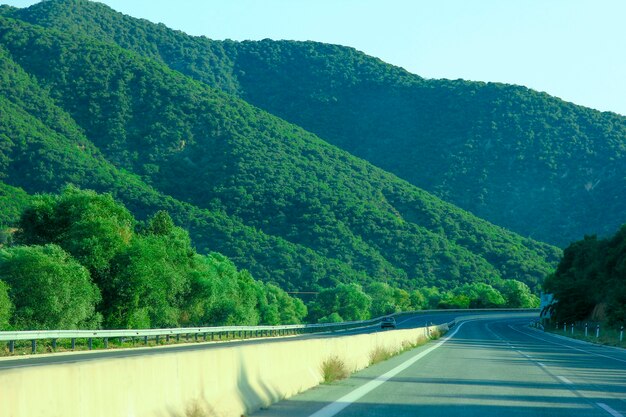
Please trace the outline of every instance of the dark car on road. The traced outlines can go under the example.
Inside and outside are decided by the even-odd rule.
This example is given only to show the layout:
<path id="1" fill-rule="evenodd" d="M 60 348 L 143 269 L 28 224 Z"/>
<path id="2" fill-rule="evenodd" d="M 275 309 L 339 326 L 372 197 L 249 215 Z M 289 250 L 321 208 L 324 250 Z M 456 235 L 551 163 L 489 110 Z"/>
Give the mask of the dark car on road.
<path id="1" fill-rule="evenodd" d="M 387 328 L 391 328 L 395 329 L 396 327 L 396 323 L 395 318 L 391 317 L 386 317 L 382 319 L 381 324 L 381 329 Z"/>

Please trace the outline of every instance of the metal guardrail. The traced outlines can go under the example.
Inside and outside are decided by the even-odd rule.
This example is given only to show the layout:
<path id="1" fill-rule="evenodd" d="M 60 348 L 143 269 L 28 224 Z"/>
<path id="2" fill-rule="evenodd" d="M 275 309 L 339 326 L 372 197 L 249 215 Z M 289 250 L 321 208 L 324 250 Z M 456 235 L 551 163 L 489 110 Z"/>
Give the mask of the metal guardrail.
<path id="1" fill-rule="evenodd" d="M 104 348 L 108 348 L 108 339 L 114 338 L 129 339 L 142 338 L 146 345 L 151 338 L 156 339 L 157 345 L 162 336 L 168 343 L 173 336 L 179 342 L 181 334 L 187 341 L 192 335 L 196 342 L 201 336 L 203 340 L 243 339 L 259 337 L 271 337 L 340 331 L 369 327 L 379 325 L 383 317 L 394 316 L 417 315 L 436 312 L 461 312 L 465 313 L 482 312 L 509 312 L 514 311 L 539 312 L 539 309 L 451 309 L 447 310 L 423 310 L 397 313 L 368 320 L 336 323 L 308 324 L 273 326 L 232 326 L 144 329 L 94 330 L 43 330 L 21 331 L 0 331 L 0 342 L 8 342 L 9 352 L 13 354 L 16 341 L 31 340 L 31 352 L 36 354 L 37 340 L 52 340 L 52 349 L 56 349 L 58 339 L 71 339 L 71 349 L 74 350 L 76 339 L 82 339 L 87 340 L 89 350 L 93 349 L 93 339 L 102 339 L 104 343 Z"/>

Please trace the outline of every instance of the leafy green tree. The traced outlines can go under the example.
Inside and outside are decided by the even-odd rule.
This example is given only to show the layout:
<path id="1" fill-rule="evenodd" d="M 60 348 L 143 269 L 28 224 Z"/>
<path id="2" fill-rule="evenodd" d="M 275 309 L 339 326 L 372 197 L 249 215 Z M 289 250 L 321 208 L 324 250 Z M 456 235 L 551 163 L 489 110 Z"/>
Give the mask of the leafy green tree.
<path id="1" fill-rule="evenodd" d="M 0 251 L 0 275 L 9 287 L 9 294 L 14 306 L 14 313 L 12 321 L 15 327 L 21 329 L 64 329 L 97 328 L 102 318 L 95 310 L 95 306 L 100 300 L 100 292 L 90 279 L 88 271 L 58 246 L 49 244 L 44 246 L 32 246 L 28 247 L 18 246 Z"/>
<path id="2" fill-rule="evenodd" d="M 505 300 L 500 292 L 490 285 L 483 283 L 473 283 L 469 284 L 465 284 L 454 289 L 453 292 L 455 296 L 466 296 L 470 301 L 468 307 L 473 308 L 491 308 L 500 307 L 505 304 Z"/>
<path id="3" fill-rule="evenodd" d="M 335 287 L 326 289 L 319 292 L 315 300 L 309 307 L 310 317 L 310 321 L 317 321 L 323 317 L 336 318 L 337 316 L 330 316 L 335 313 L 344 320 L 349 321 L 364 320 L 370 317 L 370 309 L 372 301 L 371 297 L 365 293 L 360 285 L 356 284 L 340 284 Z"/>
<path id="4" fill-rule="evenodd" d="M 529 287 L 525 284 L 516 280 L 506 280 L 502 285 L 502 294 L 506 301 L 506 306 L 514 308 L 537 308 L 540 304 L 540 300 L 536 295 L 532 294 Z"/>
<path id="5" fill-rule="evenodd" d="M 25 210 L 20 218 L 17 242 L 28 245 L 53 243 L 58 245 L 68 252 L 90 271 L 97 283 L 100 279 L 101 275 L 105 275 L 111 259 L 129 244 L 136 222 L 131 213 L 122 205 L 114 200 L 110 194 L 98 194 L 93 191 L 83 190 L 68 185 L 59 196 L 49 195 L 37 196 L 30 207 Z"/>
<path id="6" fill-rule="evenodd" d="M 428 301 L 422 291 L 416 289 L 409 292 L 410 306 L 411 310 L 420 310 L 428 308 Z"/>
<path id="7" fill-rule="evenodd" d="M 13 312 L 13 305 L 10 299 L 8 291 L 8 286 L 2 281 L 0 281 L 0 331 L 9 330 L 9 322 Z"/>
<path id="8" fill-rule="evenodd" d="M 557 320 L 578 321 L 589 317 L 596 305 L 605 301 L 606 279 L 606 270 L 604 266 L 608 242 L 604 240 L 598 240 L 596 236 L 586 236 L 581 240 L 573 243 L 564 250 L 563 257 L 555 272 L 547 276 L 544 282 L 545 291 L 554 295 L 555 300 L 559 300 L 553 315 Z"/>
<path id="9" fill-rule="evenodd" d="M 367 286 L 366 292 L 371 298 L 370 317 L 378 317 L 395 313 L 401 311 L 399 307 L 396 304 L 394 288 L 385 283 L 379 282 L 375 282 Z"/>
<path id="10" fill-rule="evenodd" d="M 344 321 L 344 320 L 338 313 L 334 312 L 324 317 L 323 317 L 318 320 L 318 323 L 340 323 Z"/>

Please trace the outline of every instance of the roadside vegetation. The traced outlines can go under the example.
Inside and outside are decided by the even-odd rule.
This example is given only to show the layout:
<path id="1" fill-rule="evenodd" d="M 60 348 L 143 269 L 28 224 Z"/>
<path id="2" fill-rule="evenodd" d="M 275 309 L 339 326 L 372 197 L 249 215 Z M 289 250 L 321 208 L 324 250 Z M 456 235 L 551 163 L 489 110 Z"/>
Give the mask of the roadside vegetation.
<path id="1" fill-rule="evenodd" d="M 39 195 L 22 214 L 11 246 L 0 249 L 0 329 L 72 329 L 175 327 L 221 325 L 294 324 L 302 321 L 308 311 L 302 301 L 289 295 L 276 286 L 256 281 L 246 270 L 238 270 L 230 260 L 219 254 L 200 255 L 194 250 L 187 232 L 174 224 L 167 212 L 160 211 L 145 221 L 137 221 L 128 210 L 109 195 L 68 187 L 59 195 Z"/>
<path id="2" fill-rule="evenodd" d="M 550 307 L 553 321 L 561 323 L 575 323 L 587 321 L 597 321 L 605 323 L 610 328 L 618 328 L 626 323 L 626 224 L 615 235 L 605 238 L 599 238 L 595 236 L 587 236 L 583 239 L 573 243 L 565 249 L 563 257 L 554 273 L 547 277 L 544 284 L 545 291 L 554 295 L 555 302 Z"/>
<path id="3" fill-rule="evenodd" d="M 593 322 L 578 322 L 574 324 L 573 333 L 571 323 L 565 323 L 566 330 L 563 323 L 548 323 L 544 327 L 544 331 L 558 335 L 603 345 L 626 348 L 626 336 L 623 335 L 621 325 L 612 327 L 605 323 Z M 596 338 L 596 325 L 600 326 L 599 336 Z M 585 335 L 585 324 L 587 324 L 587 335 Z M 620 336 L 622 339 L 620 342 Z"/>

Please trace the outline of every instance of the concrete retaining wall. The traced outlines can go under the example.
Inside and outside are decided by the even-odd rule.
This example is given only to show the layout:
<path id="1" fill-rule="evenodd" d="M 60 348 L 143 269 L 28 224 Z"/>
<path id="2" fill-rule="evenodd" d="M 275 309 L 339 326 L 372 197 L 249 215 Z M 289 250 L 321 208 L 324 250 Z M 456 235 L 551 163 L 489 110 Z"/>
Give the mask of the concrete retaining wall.
<path id="1" fill-rule="evenodd" d="M 148 350 L 147 354 L 122 358 L 100 359 L 55 365 L 32 366 L 0 371 L 0 416 L 5 417 L 200 417 L 237 417 L 315 386 L 323 380 L 321 365 L 327 359 L 335 356 L 343 360 L 351 371 L 359 370 L 369 365 L 371 352 L 378 347 L 393 351 L 400 351 L 405 343 L 414 343 L 425 337 L 425 328 L 405 330 L 383 331 L 369 334 L 315 338 L 306 340 L 286 339 L 280 342 L 266 342 L 252 341 L 234 346 L 225 343 L 210 349 L 201 349 L 172 353 L 165 349 L 155 348 Z"/>

